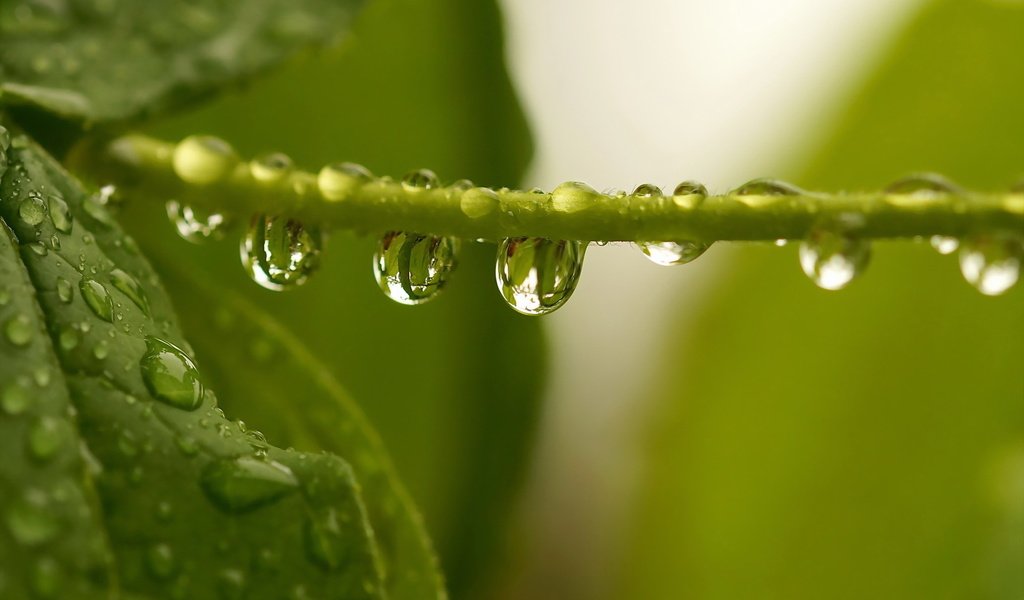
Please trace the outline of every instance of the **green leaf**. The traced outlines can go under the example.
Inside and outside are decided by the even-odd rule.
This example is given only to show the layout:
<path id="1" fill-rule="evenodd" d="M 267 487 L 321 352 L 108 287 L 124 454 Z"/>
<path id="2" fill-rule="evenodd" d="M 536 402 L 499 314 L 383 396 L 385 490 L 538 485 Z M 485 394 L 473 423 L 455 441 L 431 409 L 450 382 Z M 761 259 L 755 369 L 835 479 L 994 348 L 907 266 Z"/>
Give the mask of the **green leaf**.
<path id="1" fill-rule="evenodd" d="M 399 306 L 383 296 L 373 280 L 370 261 L 377 239 L 339 234 L 332 236 L 322 257 L 322 269 L 304 287 L 280 294 L 263 290 L 248 280 L 238 262 L 237 239 L 197 248 L 176 238 L 159 205 L 164 198 L 137 198 L 127 205 L 121 218 L 171 282 L 169 293 L 184 307 L 194 290 L 187 278 L 175 278 L 167 260 L 217 284 L 229 298 L 236 295 L 280 323 L 348 390 L 380 433 L 401 478 L 422 511 L 454 597 L 482 596 L 491 567 L 502 563 L 505 526 L 524 475 L 538 417 L 545 351 L 538 321 L 517 315 L 503 305 L 494 283 L 494 246 L 464 243 L 461 263 L 441 297 L 420 307 Z M 503 64 L 500 22 L 494 3 L 475 0 L 399 0 L 370 4 L 360 18 L 345 53 L 330 51 L 276 72 L 241 93 L 223 96 L 202 109 L 154 124 L 148 132 L 170 139 L 208 132 L 230 140 L 244 157 L 277 150 L 288 153 L 300 167 L 314 170 L 329 162 L 354 159 L 379 174 L 398 176 L 413 168 L 431 167 L 446 181 L 468 176 L 480 185 L 507 185 L 519 179 L 529 157 L 530 141 Z M 218 369 L 213 353 L 249 353 L 248 344 L 225 344 L 225 336 L 187 312 L 184 325 L 213 381 L 233 380 L 233 372 Z M 249 415 L 249 398 L 221 393 L 225 406 L 263 428 L 280 421 L 274 414 L 293 413 L 315 432 L 323 427 L 288 396 L 268 398 L 277 405 L 269 424 Z"/>
<path id="2" fill-rule="evenodd" d="M 961 280 L 955 257 L 938 255 L 926 245 L 878 244 L 869 270 L 846 291 L 832 293 L 818 290 L 800 274 L 795 249 L 737 248 L 736 266 L 698 315 L 689 315 L 667 360 L 645 455 L 648 464 L 614 596 L 652 598 L 1019 598 L 1024 596 L 1024 501 L 1020 486 L 1024 456 L 1024 291 L 1019 287 L 1001 298 L 984 297 Z M 1024 12 L 1005 3 L 931 2 L 910 25 L 876 73 L 854 99 L 827 145 L 798 184 L 824 189 L 875 188 L 911 171 L 936 170 L 975 188 L 1004 189 L 1020 176 L 1024 117 L 1019 100 L 1024 92 Z"/>
<path id="3" fill-rule="evenodd" d="M 4 268 L 22 272 L 9 280 L 10 306 L 20 311 L 5 326 L 3 373 L 19 385 L 23 370 L 30 367 L 35 402 L 30 412 L 0 417 L 4 427 L 23 428 L 22 447 L 5 455 L 1 484 L 12 545 L 3 565 L 15 578 L 3 582 L 15 591 L 34 586 L 49 598 L 129 596 L 199 598 L 384 597 L 378 548 L 351 467 L 337 456 L 275 449 L 260 434 L 226 418 L 189 358 L 191 352 L 174 322 L 167 297 L 134 244 L 59 166 L 24 136 L 15 137 L 8 155 L 10 163 L 0 186 L 0 217 L 17 239 L 20 268 L 5 234 Z M 46 513 L 61 529 L 52 534 L 36 508 L 54 509 Z M 113 554 L 114 576 L 103 576 L 108 555 Z M 26 483 L 37 480 L 40 498 Z M 91 503 L 93 480 L 100 502 Z"/>
<path id="4" fill-rule="evenodd" d="M 0 85 L 3 101 L 32 104 L 65 117 L 91 122 L 121 120 L 157 113 L 197 98 L 278 63 L 306 46 L 337 41 L 346 31 L 363 0 L 252 0 L 245 2 L 139 2 L 123 0 L 100 0 L 79 2 L 46 2 L 12 1 L 0 4 L 0 33 L 5 41 L 0 49 Z"/>

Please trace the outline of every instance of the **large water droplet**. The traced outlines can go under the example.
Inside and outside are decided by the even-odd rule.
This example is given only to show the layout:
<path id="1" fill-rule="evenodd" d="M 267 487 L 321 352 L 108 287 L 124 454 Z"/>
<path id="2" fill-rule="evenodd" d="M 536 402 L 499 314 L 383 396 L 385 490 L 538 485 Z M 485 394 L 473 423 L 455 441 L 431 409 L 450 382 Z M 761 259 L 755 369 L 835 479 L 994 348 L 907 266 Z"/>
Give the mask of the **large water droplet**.
<path id="1" fill-rule="evenodd" d="M 318 188 L 325 199 L 333 201 L 341 200 L 349 196 L 372 178 L 371 172 L 361 165 L 349 162 L 325 165 L 318 174 L 317 181 Z"/>
<path id="2" fill-rule="evenodd" d="M 148 298 L 140 283 L 134 278 L 126 272 L 120 269 L 113 269 L 110 273 L 110 278 L 112 285 L 130 299 L 145 315 L 149 315 L 149 307 Z"/>
<path id="3" fill-rule="evenodd" d="M 649 199 L 661 197 L 663 193 L 660 187 L 649 183 L 645 183 L 637 186 L 632 193 L 633 196 L 644 199 Z"/>
<path id="4" fill-rule="evenodd" d="M 410 172 L 405 175 L 402 180 L 402 186 L 408 191 L 414 192 L 438 188 L 439 182 L 437 175 L 432 171 L 428 169 L 419 169 Z"/>
<path id="5" fill-rule="evenodd" d="M 250 457 L 240 457 L 235 459 L 218 460 L 209 464 L 203 471 L 201 479 L 202 488 L 211 501 L 223 511 L 236 513 L 248 511 L 273 502 L 298 489 L 298 480 L 287 466 L 274 461 L 261 460 Z"/>
<path id="6" fill-rule="evenodd" d="M 34 193 L 24 199 L 19 206 L 19 215 L 22 221 L 28 225 L 33 226 L 40 224 L 46 218 L 46 207 L 42 197 Z"/>
<path id="7" fill-rule="evenodd" d="M 551 312 L 563 305 L 575 290 L 581 272 L 586 245 L 582 242 L 551 240 L 540 238 L 511 238 L 502 241 L 498 249 L 496 268 L 496 278 L 499 290 L 506 301 L 515 311 L 528 315 L 539 315 Z"/>
<path id="8" fill-rule="evenodd" d="M 85 277 L 80 280 L 79 286 L 82 297 L 95 315 L 108 322 L 113 322 L 113 301 L 105 286 L 99 282 L 91 278 Z"/>
<path id="9" fill-rule="evenodd" d="M 959 239 L 955 237 L 935 235 L 930 238 L 930 245 L 938 252 L 943 255 L 949 255 L 956 251 L 959 247 L 960 243 Z"/>
<path id="10" fill-rule="evenodd" d="M 551 199 L 552 207 L 557 211 L 567 213 L 575 213 L 586 209 L 592 206 L 596 200 L 598 195 L 594 189 L 581 182 L 569 181 L 556 186 L 551 193 Z"/>
<path id="11" fill-rule="evenodd" d="M 168 217 L 174 225 L 178 233 L 183 239 L 195 243 L 202 243 L 208 240 L 222 239 L 227 223 L 223 215 L 213 212 L 207 212 L 182 204 L 175 200 L 169 200 L 165 206 Z"/>
<path id="12" fill-rule="evenodd" d="M 827 290 L 838 290 L 845 287 L 866 268 L 870 259 L 871 246 L 869 241 L 857 239 L 828 230 L 814 230 L 806 241 L 802 242 L 799 249 L 800 264 L 805 274 L 818 286 Z"/>
<path id="13" fill-rule="evenodd" d="M 688 241 L 680 241 L 678 242 L 637 242 L 638 247 L 647 258 L 658 265 L 669 266 L 689 263 L 699 257 L 709 248 L 710 244 Z"/>
<path id="14" fill-rule="evenodd" d="M 456 238 L 395 232 L 390 232 L 383 237 L 373 258 L 374 275 L 382 291 L 391 299 L 406 305 L 415 305 L 424 303 L 435 297 L 445 286 L 449 276 L 456 266 L 460 242 Z"/>
<path id="15" fill-rule="evenodd" d="M 960 267 L 965 280 L 985 295 L 992 296 L 1002 295 L 1018 282 L 1021 263 L 1024 259 L 1024 238 L 1018 235 L 996 233 L 977 236 L 966 240 L 960 250 Z"/>
<path id="16" fill-rule="evenodd" d="M 251 176 L 257 181 L 264 184 L 273 184 L 279 182 L 290 173 L 293 167 L 292 160 L 286 155 L 279 152 L 264 155 L 256 158 L 251 161 L 249 165 Z"/>
<path id="17" fill-rule="evenodd" d="M 72 229 L 72 219 L 69 208 L 63 197 L 58 194 L 53 193 L 48 196 L 48 205 L 50 217 L 53 224 L 56 229 L 64 233 L 70 233 Z"/>
<path id="18" fill-rule="evenodd" d="M 705 197 L 709 194 L 707 188 L 702 184 L 695 181 L 689 180 L 679 183 L 674 189 L 673 196 L 694 196 Z"/>
<path id="19" fill-rule="evenodd" d="M 319 229 L 305 227 L 297 221 L 283 217 L 272 217 L 256 215 L 242 240 L 241 249 L 242 263 L 254 281 L 263 287 L 271 290 L 280 291 L 303 284 L 319 266 L 323 237 Z"/>
<path id="20" fill-rule="evenodd" d="M 212 184 L 227 177 L 238 163 L 240 159 L 228 143 L 221 139 L 211 136 L 190 136 L 181 141 L 175 148 L 173 153 L 172 162 L 175 173 L 183 180 L 190 183 L 200 185 Z"/>
<path id="21" fill-rule="evenodd" d="M 147 351 L 140 361 L 141 372 L 146 386 L 155 398 L 171 406 L 185 410 L 195 410 L 203 403 L 204 389 L 194 362 L 179 348 L 168 342 L 152 336 L 146 336 Z"/>
<path id="22" fill-rule="evenodd" d="M 26 315 L 22 314 L 18 314 L 8 320 L 4 326 L 4 333 L 8 341 L 16 346 L 25 346 L 32 340 L 34 332 L 31 319 Z"/>

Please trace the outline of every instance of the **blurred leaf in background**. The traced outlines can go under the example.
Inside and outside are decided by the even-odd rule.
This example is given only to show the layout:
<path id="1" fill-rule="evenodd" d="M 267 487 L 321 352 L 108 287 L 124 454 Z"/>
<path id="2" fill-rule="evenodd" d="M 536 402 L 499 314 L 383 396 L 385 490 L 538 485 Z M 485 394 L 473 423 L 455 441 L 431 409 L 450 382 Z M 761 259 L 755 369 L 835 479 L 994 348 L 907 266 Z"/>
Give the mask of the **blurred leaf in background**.
<path id="1" fill-rule="evenodd" d="M 200 248 L 175 239 L 158 203 L 135 202 L 126 209 L 122 219 L 167 280 L 171 296 L 183 307 L 197 303 L 187 270 L 224 287 L 224 300 L 259 307 L 264 315 L 292 333 L 357 400 L 379 432 L 424 516 L 438 549 L 453 597 L 471 597 L 485 586 L 490 566 L 500 561 L 504 520 L 522 479 L 536 421 L 545 353 L 538 322 L 513 314 L 501 302 L 493 283 L 493 246 L 466 244 L 461 266 L 442 298 L 419 308 L 402 307 L 383 297 L 373 280 L 370 259 L 377 239 L 339 234 L 330 239 L 321 272 L 304 287 L 281 295 L 263 290 L 248 280 L 239 264 L 235 239 Z M 527 129 L 504 69 L 499 15 L 493 3 L 470 0 L 376 0 L 365 9 L 345 50 L 313 56 L 202 108 L 159 123 L 148 131 L 172 139 L 195 133 L 212 133 L 231 141 L 245 157 L 276 149 L 288 153 L 300 167 L 316 170 L 325 162 L 356 159 L 378 174 L 396 175 L 427 165 L 445 180 L 471 176 L 479 185 L 508 185 L 518 180 L 532 150 Z M 313 377 L 289 381 L 293 393 L 276 397 L 276 403 L 250 402 L 241 394 L 222 394 L 226 411 L 265 431 L 270 439 L 309 447 L 323 436 L 323 395 Z M 218 306 L 207 306 L 209 315 L 183 310 L 182 323 L 215 387 L 230 390 L 236 361 L 215 357 L 217 353 L 251 354 L 253 369 L 260 369 L 259 356 L 290 351 L 272 340 L 224 349 L 224 334 L 208 325 Z M 287 410 L 307 419 L 306 436 L 297 433 L 303 426 L 281 422 L 277 415 Z"/>
<path id="2" fill-rule="evenodd" d="M 825 293 L 800 274 L 795 249 L 749 247 L 735 250 L 737 264 L 702 314 L 688 317 L 671 345 L 687 344 L 684 363 L 664 361 L 630 535 L 610 598 L 1023 598 L 1024 589 L 1024 291 L 1019 286 L 1001 298 L 984 297 L 961 280 L 955 257 L 937 255 L 927 244 L 878 244 L 868 273 L 842 293 Z M 975 189 L 1005 189 L 1024 173 L 1024 10 L 1012 3 L 936 1 L 927 3 L 844 114 L 828 142 L 808 168 L 794 170 L 796 183 L 819 189 L 876 188 L 917 169 L 937 170 Z"/>

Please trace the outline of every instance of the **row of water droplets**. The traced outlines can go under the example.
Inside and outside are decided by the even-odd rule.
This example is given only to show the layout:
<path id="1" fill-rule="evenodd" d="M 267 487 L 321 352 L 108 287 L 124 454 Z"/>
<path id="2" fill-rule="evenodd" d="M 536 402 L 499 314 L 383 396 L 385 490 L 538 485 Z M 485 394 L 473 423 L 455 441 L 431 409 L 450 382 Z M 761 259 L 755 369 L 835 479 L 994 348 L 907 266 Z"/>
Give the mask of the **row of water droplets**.
<path id="1" fill-rule="evenodd" d="M 527 315 L 547 314 L 565 303 L 578 283 L 587 241 L 510 238 L 499 243 L 495 275 L 501 295 L 514 310 Z M 374 276 L 384 294 L 397 302 L 412 306 L 429 301 L 442 291 L 457 265 L 460 242 L 457 238 L 393 230 L 382 237 L 372 261 Z M 319 229 L 282 216 L 258 214 L 251 219 L 241 244 L 242 263 L 254 281 L 268 289 L 280 291 L 303 284 L 318 267 L 325 237 Z M 856 236 L 864 217 L 852 212 L 816 226 L 800 244 L 799 260 L 802 270 L 819 287 L 834 291 L 845 287 L 866 269 L 871 255 L 871 241 Z M 986 295 L 998 295 L 1010 289 L 1018 280 L 1023 244 L 1019 233 L 989 232 L 964 240 L 936 236 L 931 243 L 944 255 L 959 249 L 961 270 L 967 281 Z M 180 179 L 199 186 L 214 183 L 232 175 L 240 161 L 228 143 L 211 136 L 192 136 L 175 146 L 172 165 Z M 367 169 L 353 162 L 326 165 L 316 176 L 317 191 L 329 202 L 345 200 L 374 177 Z M 228 220 L 218 213 L 204 213 L 172 200 L 166 208 L 180 235 L 193 242 L 220 236 Z M 636 241 L 644 256 L 659 265 L 677 265 L 694 261 L 710 247 L 710 243 L 694 240 Z M 919 201 L 960 191 L 945 179 L 932 175 L 915 175 L 887 187 L 886 194 L 911 201 Z M 461 180 L 445 188 L 460 195 L 460 208 L 469 218 L 477 218 L 496 210 L 500 202 L 495 191 Z M 285 154 L 273 153 L 255 159 L 246 165 L 252 180 L 267 185 L 283 182 L 293 171 L 293 163 Z M 730 196 L 751 202 L 780 197 L 808 195 L 804 190 L 777 180 L 757 179 L 731 191 Z M 550 200 L 554 209 L 569 213 L 586 208 L 596 192 L 584 184 L 569 181 L 554 188 Z M 679 207 L 693 209 L 709 194 L 702 184 L 686 180 L 673 190 L 671 198 Z M 436 174 L 421 168 L 406 175 L 400 183 L 409 194 L 440 188 Z M 643 183 L 632 192 L 633 199 L 655 201 L 665 197 L 660 187 Z M 626 198 L 622 191 L 607 194 Z"/>

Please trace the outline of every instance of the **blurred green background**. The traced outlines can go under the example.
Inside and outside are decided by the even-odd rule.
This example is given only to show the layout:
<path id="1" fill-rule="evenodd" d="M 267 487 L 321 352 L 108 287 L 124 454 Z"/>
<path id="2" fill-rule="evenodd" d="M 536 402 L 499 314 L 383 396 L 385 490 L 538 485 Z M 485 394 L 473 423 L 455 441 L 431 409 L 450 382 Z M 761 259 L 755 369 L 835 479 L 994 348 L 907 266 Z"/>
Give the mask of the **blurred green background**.
<path id="1" fill-rule="evenodd" d="M 696 290 L 682 277 L 675 293 L 704 293 L 699 309 L 653 316 L 663 324 L 645 349 L 656 366 L 635 396 L 615 401 L 635 407 L 641 423 L 637 446 L 620 450 L 642 457 L 614 522 L 592 524 L 620 532 L 606 538 L 605 563 L 587 565 L 596 549 L 573 545 L 572 530 L 530 528 L 546 496 L 527 481 L 542 409 L 548 367 L 543 320 L 520 317 L 503 306 L 492 281 L 493 247 L 472 244 L 445 298 L 415 310 L 393 304 L 379 293 L 370 275 L 373 238 L 333 235 L 320 273 L 307 287 L 278 295 L 252 286 L 240 268 L 233 240 L 199 249 L 175 240 L 158 206 L 132 205 L 124 215 L 132 232 L 158 264 L 186 264 L 264 308 L 297 335 L 352 393 L 381 434 L 428 523 L 455 598 L 1024 598 L 1024 291 L 1019 287 L 1000 298 L 985 298 L 961 281 L 954 257 L 939 256 L 925 244 L 878 243 L 869 272 L 843 293 L 821 292 L 798 273 L 795 247 L 743 246 L 720 249 L 718 279 Z M 221 135 L 246 155 L 281 149 L 307 169 L 335 160 L 355 160 L 384 175 L 428 165 L 447 181 L 467 176 L 482 185 L 514 185 L 530 162 L 531 138 L 506 72 L 500 12 L 481 0 L 373 0 L 345 48 L 308 57 L 200 108 L 156 123 L 150 132 L 171 139 L 198 132 Z M 1017 2 L 922 1 L 832 123 L 786 141 L 824 140 L 806 162 L 772 173 L 815 189 L 877 188 L 910 171 L 935 170 L 975 188 L 1003 188 L 1024 174 L 1024 10 Z M 186 312 L 181 317 L 200 358 L 223 350 L 222 340 Z M 244 400 L 221 394 L 230 413 L 272 433 L 271 417 L 247 414 Z M 579 485 L 567 510 L 586 512 L 599 492 Z M 608 319 L 652 319 L 618 304 L 607 309 Z M 170 275 L 171 292 L 185 305 L 191 289 Z M 230 372 L 209 371 L 214 389 L 229 388 Z M 303 411 L 300 382 L 282 410 Z M 556 539 L 565 554 L 535 552 Z"/>

